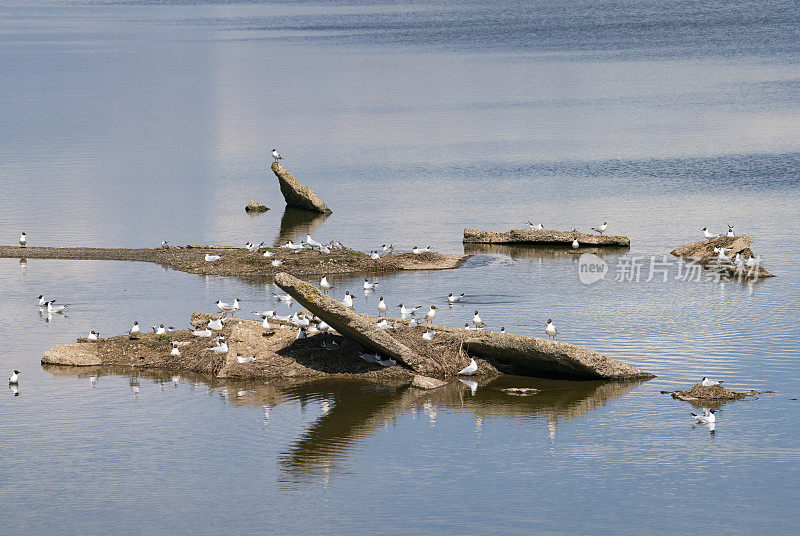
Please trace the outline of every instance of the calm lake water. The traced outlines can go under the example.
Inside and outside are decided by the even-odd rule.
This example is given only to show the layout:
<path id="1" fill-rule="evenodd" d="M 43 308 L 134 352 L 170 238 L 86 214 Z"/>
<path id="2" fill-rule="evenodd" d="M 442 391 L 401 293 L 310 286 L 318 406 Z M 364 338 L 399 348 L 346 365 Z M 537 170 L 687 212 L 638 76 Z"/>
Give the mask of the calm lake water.
<path id="1" fill-rule="evenodd" d="M 0 0 L 0 243 L 11 244 L 24 229 L 33 245 L 155 246 L 159 244 L 275 242 L 306 232 L 368 251 L 387 241 L 402 249 L 431 245 L 440 252 L 460 252 L 463 228 L 519 229 L 527 219 L 560 229 L 609 223 L 609 232 L 631 236 L 631 252 L 606 252 L 609 276 L 589 286 L 577 280 L 577 256 L 570 252 L 512 248 L 467 248 L 474 255 L 461 270 L 402 274 L 380 279 L 380 292 L 391 303 L 442 304 L 437 322 L 460 327 L 477 307 L 490 328 L 542 336 L 544 320 L 552 316 L 563 340 L 584 344 L 659 375 L 641 384 L 560 381 L 505 377 L 473 391 L 461 382 L 430 394 L 342 381 L 246 384 L 169 373 L 41 367 L 43 351 L 97 329 L 105 336 L 123 333 L 132 321 L 185 327 L 191 311 L 212 311 L 216 299 L 242 298 L 246 312 L 272 306 L 270 284 L 184 274 L 141 263 L 0 259 L 0 373 L 21 369 L 20 386 L 0 396 L 0 499 L 4 534 L 256 534 L 396 534 L 425 533 L 578 534 L 770 534 L 799 532 L 800 423 L 800 244 L 800 10 L 796 2 L 501 2 L 315 3 L 67 2 L 32 4 Z M 666 274 L 651 271 L 671 249 L 701 237 L 702 227 L 725 233 L 727 223 L 753 238 L 755 250 L 776 278 L 748 285 L 733 281 L 682 281 L 672 260 Z M 731 387 L 777 391 L 721 408 L 715 432 L 691 425 L 691 406 L 658 392 L 691 385 L 703 376 L 721 378 Z M 335 212 L 325 220 L 285 211 L 267 153 L 277 146 L 288 169 L 315 190 Z M 40 317 L 35 298 L 41 293 L 71 305 L 66 316 Z M 339 279 L 337 288 L 357 290 L 356 311 L 374 312 L 377 295 L 361 296 L 359 278 Z M 543 390 L 534 397 L 510 397 L 500 389 L 527 386 Z M 252 217 L 242 209 L 252 197 L 273 209 Z M 630 257 L 642 267 L 639 281 L 627 281 Z M 463 304 L 445 307 L 448 292 L 467 293 Z"/>

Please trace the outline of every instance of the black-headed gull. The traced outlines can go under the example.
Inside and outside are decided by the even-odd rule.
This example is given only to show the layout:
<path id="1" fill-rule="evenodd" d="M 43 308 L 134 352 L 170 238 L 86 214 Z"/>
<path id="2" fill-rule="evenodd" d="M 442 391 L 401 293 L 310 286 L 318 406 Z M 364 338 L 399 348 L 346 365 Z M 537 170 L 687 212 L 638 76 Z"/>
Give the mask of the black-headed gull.
<path id="1" fill-rule="evenodd" d="M 22 232 L 19 238 L 19 242 L 20 246 L 25 247 L 27 242 L 27 236 L 25 232 Z"/>
<path id="2" fill-rule="evenodd" d="M 580 246 L 579 242 L 577 238 L 575 238 L 572 243 L 571 246 L 573 249 L 578 249 Z"/>
<path id="3" fill-rule="evenodd" d="M 273 148 L 271 154 L 275 162 L 282 159 L 282 156 L 278 153 L 276 148 Z"/>
<path id="4" fill-rule="evenodd" d="M 323 244 L 313 239 L 310 234 L 307 234 L 306 241 L 305 241 L 310 247 L 315 248 L 320 248 L 324 245 Z"/>
<path id="5" fill-rule="evenodd" d="M 726 236 L 727 237 L 735 237 L 735 234 L 732 225 L 728 224 L 728 230 Z"/>
<path id="6" fill-rule="evenodd" d="M 602 235 L 605 231 L 607 228 L 607 223 L 605 220 L 602 226 L 596 227 L 592 227 L 591 230 L 595 231 Z"/>
<path id="7" fill-rule="evenodd" d="M 429 310 L 426 314 L 425 319 L 426 322 L 431 323 L 434 319 L 436 315 L 436 307 L 433 305 L 431 305 Z"/>
<path id="8" fill-rule="evenodd" d="M 134 321 L 133 325 L 128 332 L 129 336 L 130 339 L 134 339 L 137 338 L 141 331 L 139 326 L 138 321 Z"/>
<path id="9" fill-rule="evenodd" d="M 164 249 L 169 249 L 168 241 L 164 240 L 162 240 L 161 247 Z"/>
<path id="10" fill-rule="evenodd" d="M 209 350 L 215 353 L 228 353 L 228 347 L 227 343 L 224 338 L 218 338 L 216 346 L 206 348 L 206 350 Z"/>
<path id="11" fill-rule="evenodd" d="M 54 305 L 54 301 L 49 301 L 45 303 L 48 314 L 61 313 L 69 306 L 69 304 L 59 305 Z"/>
<path id="12" fill-rule="evenodd" d="M 461 301 L 465 294 L 463 292 L 459 295 L 454 295 L 453 293 L 449 293 L 448 298 L 448 302 L 451 304 Z"/>
<path id="13" fill-rule="evenodd" d="M 342 302 L 345 307 L 352 310 L 353 308 L 353 295 L 350 294 L 349 291 L 346 291 L 345 295 Z"/>
<path id="14" fill-rule="evenodd" d="M 215 303 L 218 308 L 221 312 L 228 313 L 233 313 L 241 308 L 239 304 L 240 300 L 236 297 L 232 304 L 225 303 L 218 299 Z"/>
<path id="15" fill-rule="evenodd" d="M 241 354 L 237 354 L 237 362 L 240 363 L 249 363 L 255 360 L 257 356 L 253 356 L 245 357 L 241 356 Z"/>
<path id="16" fill-rule="evenodd" d="M 38 303 L 39 307 L 45 307 L 47 303 L 47 300 L 45 300 L 43 295 L 39 295 L 38 298 Z M 55 300 L 50 300 L 53 301 Z"/>
<path id="17" fill-rule="evenodd" d="M 367 278 L 364 278 L 363 288 L 365 291 L 369 291 L 374 290 L 376 285 L 378 285 L 378 281 L 377 280 L 373 280 L 373 282 L 369 282 Z"/>
<path id="18" fill-rule="evenodd" d="M 99 337 L 99 332 L 94 332 L 96 331 L 92 330 L 87 338 L 89 340 L 97 341 Z"/>
<path id="19" fill-rule="evenodd" d="M 432 330 L 427 330 L 424 334 L 423 332 L 422 338 L 426 340 L 431 341 L 435 338 L 436 334 L 436 331 Z"/>
<path id="20" fill-rule="evenodd" d="M 389 330 L 394 329 L 394 326 L 387 321 L 388 320 L 384 318 L 375 324 L 375 327 L 382 330 Z"/>
<path id="21" fill-rule="evenodd" d="M 699 423 L 708 424 L 716 422 L 715 410 L 709 410 L 707 414 L 699 415 L 691 412 L 691 416 Z"/>
<path id="22" fill-rule="evenodd" d="M 177 342 L 173 342 L 172 344 L 172 348 L 170 352 L 170 355 L 174 356 L 178 356 L 180 355 L 180 351 L 177 345 Z"/>
<path id="23" fill-rule="evenodd" d="M 725 381 L 719 380 L 720 381 L 710 379 L 706 377 L 703 377 L 701 381 L 701 385 L 705 387 L 708 387 L 720 385 Z"/>
<path id="24" fill-rule="evenodd" d="M 327 293 L 331 288 L 332 290 L 333 286 L 328 280 L 326 276 L 323 276 L 320 282 L 320 288 L 322 289 L 324 293 Z"/>
<path id="25" fill-rule="evenodd" d="M 20 373 L 20 371 L 18 370 L 14 370 L 12 374 L 9 378 L 8 382 L 15 385 L 18 384 L 18 377 Z"/>
<path id="26" fill-rule="evenodd" d="M 300 327 L 295 338 L 296 340 L 299 339 L 303 339 L 307 338 L 307 335 L 305 327 Z"/>
<path id="27" fill-rule="evenodd" d="M 479 315 L 478 310 L 475 310 L 473 319 L 472 321 L 476 328 L 478 329 L 482 328 L 485 324 L 482 320 Z"/>
<path id="28" fill-rule="evenodd" d="M 192 334 L 197 337 L 210 337 L 212 336 L 212 332 L 210 329 L 206 328 L 207 329 L 197 330 L 192 330 Z"/>
<path id="29" fill-rule="evenodd" d="M 380 254 L 376 251 L 371 251 L 370 254 L 370 259 L 372 260 L 376 260 L 380 259 Z"/>
<path id="30" fill-rule="evenodd" d="M 159 324 L 161 325 L 157 327 L 153 325 L 153 332 L 157 335 L 165 335 L 166 333 L 166 329 L 163 324 Z"/>
<path id="31" fill-rule="evenodd" d="M 334 340 L 329 342 L 325 341 L 322 342 L 322 348 L 328 351 L 337 351 L 340 347 L 339 343 Z"/>
<path id="32" fill-rule="evenodd" d="M 414 318 L 413 318 L 409 321 L 408 326 L 409 328 L 413 328 L 418 326 L 419 325 L 418 321 Z"/>
<path id="33" fill-rule="evenodd" d="M 400 307 L 401 317 L 405 318 L 410 315 L 414 315 L 421 307 L 422 306 L 416 306 L 412 308 L 409 309 L 405 308 L 404 304 L 402 303 L 397 306 L 399 309 Z"/>
<path id="34" fill-rule="evenodd" d="M 283 295 L 278 295 L 274 293 L 273 292 L 273 296 L 276 302 L 277 301 L 282 301 L 287 303 L 291 303 L 293 299 L 291 295 L 287 294 Z"/>
<path id="35" fill-rule="evenodd" d="M 381 314 L 385 314 L 387 311 L 387 307 L 385 303 L 383 295 L 382 297 L 381 295 L 378 305 L 379 316 Z"/>
<path id="36" fill-rule="evenodd" d="M 548 319 L 545 331 L 549 338 L 555 338 L 557 334 L 557 330 L 553 323 L 551 319 Z"/>
<path id="37" fill-rule="evenodd" d="M 214 262 L 220 260 L 221 256 L 217 255 L 205 254 L 205 261 L 210 262 Z"/>
<path id="38" fill-rule="evenodd" d="M 275 254 L 275 252 L 267 250 L 263 253 L 263 257 L 268 258 L 270 258 L 274 256 Z"/>
<path id="39" fill-rule="evenodd" d="M 383 367 L 388 367 L 396 365 L 397 363 L 394 359 L 388 358 L 384 359 L 379 359 L 375 362 L 379 365 Z"/>
<path id="40" fill-rule="evenodd" d="M 721 237 L 720 236 L 719 234 L 713 234 L 710 232 L 708 230 L 705 226 L 702 230 L 705 238 L 708 239 Z"/>
<path id="41" fill-rule="evenodd" d="M 542 230 L 544 229 L 544 225 L 542 223 L 534 224 L 530 221 L 527 221 L 531 230 Z"/>
<path id="42" fill-rule="evenodd" d="M 207 326 L 210 329 L 217 331 L 219 331 L 223 329 L 223 317 L 217 319 L 209 320 Z"/>
<path id="43" fill-rule="evenodd" d="M 470 364 L 466 367 L 460 370 L 457 374 L 462 375 L 473 375 L 478 371 L 478 366 L 474 358 L 470 358 Z"/>

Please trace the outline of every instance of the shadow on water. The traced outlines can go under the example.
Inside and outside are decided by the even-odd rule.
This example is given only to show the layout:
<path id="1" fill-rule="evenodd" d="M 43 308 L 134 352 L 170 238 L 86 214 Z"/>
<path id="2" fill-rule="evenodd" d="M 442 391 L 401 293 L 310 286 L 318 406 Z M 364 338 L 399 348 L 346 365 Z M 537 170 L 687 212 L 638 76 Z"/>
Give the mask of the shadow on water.
<path id="1" fill-rule="evenodd" d="M 305 234 L 311 234 L 327 219 L 328 215 L 315 212 L 287 206 L 282 216 L 278 235 L 275 241 L 275 246 L 284 244 L 289 240 L 298 241 L 305 238 Z"/>
<path id="2" fill-rule="evenodd" d="M 623 255 L 629 253 L 630 247 L 581 247 L 575 250 L 569 245 L 554 245 L 550 246 L 515 244 L 463 244 L 465 254 L 502 254 L 515 259 L 534 259 L 538 260 L 551 259 L 578 259 L 583 253 L 591 253 L 599 256 L 612 255 Z"/>
<path id="3" fill-rule="evenodd" d="M 398 387 L 338 379 L 279 379 L 263 383 L 230 381 L 203 375 L 151 370 L 133 370 L 129 367 L 74 367 L 43 365 L 44 369 L 57 376 L 77 376 L 92 382 L 107 374 L 128 376 L 133 396 L 138 396 L 138 388 L 145 380 L 160 384 L 162 389 L 187 385 L 194 390 L 202 390 L 235 407 L 262 407 L 265 423 L 268 427 L 270 411 L 284 403 L 297 402 L 303 407 L 312 404 L 318 405 L 323 413 L 279 455 L 279 464 L 284 473 L 283 481 L 287 483 L 313 482 L 320 477 L 327 481 L 350 452 L 373 433 L 405 414 L 426 419 L 435 426 L 439 408 L 449 408 L 474 413 L 475 434 L 480 435 L 483 419 L 498 416 L 545 421 L 550 439 L 554 438 L 561 420 L 579 417 L 592 411 L 643 382 L 637 380 L 621 382 L 551 380 L 507 375 L 487 380 L 454 380 L 444 387 L 429 391 L 403 386 Z M 535 388 L 538 393 L 528 396 L 517 396 L 507 393 L 504 388 Z"/>

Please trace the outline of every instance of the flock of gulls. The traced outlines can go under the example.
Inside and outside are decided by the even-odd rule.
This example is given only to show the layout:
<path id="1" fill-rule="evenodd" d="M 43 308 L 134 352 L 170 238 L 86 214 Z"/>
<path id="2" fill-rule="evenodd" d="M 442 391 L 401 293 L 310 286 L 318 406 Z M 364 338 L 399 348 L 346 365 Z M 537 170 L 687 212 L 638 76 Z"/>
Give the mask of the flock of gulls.
<path id="1" fill-rule="evenodd" d="M 309 333 L 322 332 L 335 332 L 329 325 L 316 316 L 298 313 L 282 316 L 273 310 L 253 312 L 262 319 L 262 328 L 266 330 L 282 328 L 284 323 L 298 327 L 295 339 L 305 339 Z M 223 323 L 240 311 L 241 301 L 237 298 L 230 303 L 218 301 L 214 303 L 222 317 L 208 321 L 205 329 L 191 329 L 192 334 L 197 337 L 212 338 L 213 344 L 206 349 L 215 353 L 227 353 L 229 349 L 224 336 L 215 334 L 223 329 Z M 414 329 L 423 322 L 428 325 L 420 337 L 427 341 L 433 341 L 437 332 L 431 328 L 436 315 L 437 307 L 431 303 L 422 320 L 418 320 L 415 315 L 423 306 L 406 307 L 403 302 L 395 307 L 399 309 L 401 319 L 410 319 L 407 326 Z M 323 244 L 307 234 L 306 238 L 297 245 L 291 240 L 278 247 L 297 253 L 305 249 L 315 249 L 326 255 L 336 248 L 345 247 L 339 242 L 334 240 Z M 41 315 L 63 314 L 69 304 L 57 304 L 55 300 L 47 300 L 41 295 L 37 297 Z M 726 255 L 731 248 L 714 248 L 719 260 L 739 266 L 751 266 L 757 261 L 753 259 L 741 259 L 738 253 L 734 259 Z M 381 295 L 377 307 L 378 316 L 385 316 L 374 325 L 380 330 L 395 330 L 395 325 L 386 318 L 388 310 L 385 300 Z M 362 352 L 360 356 L 364 361 L 386 367 L 397 365 L 396 361 L 373 353 Z M 697 423 L 710 425 L 712 432 L 716 419 L 714 410 L 704 409 L 702 414 L 690 413 Z M 253 254 L 264 249 L 263 256 L 269 258 L 275 256 L 275 252 L 268 249 L 263 241 L 257 244 L 247 241 L 244 247 Z M 482 330 L 486 324 L 475 309 L 471 322 L 464 323 L 465 330 Z M 379 259 L 382 254 L 387 255 L 394 254 L 394 244 L 383 244 L 378 248 L 369 252 L 371 259 Z M 555 339 L 559 332 L 549 317 L 544 325 L 544 331 L 548 338 Z M 478 364 L 471 358 L 470 364 L 456 374 L 467 376 L 477 374 Z M 318 286 L 326 295 L 335 287 L 327 276 L 322 276 Z M 341 302 L 347 309 L 354 310 L 354 295 L 347 289 Z M 375 290 L 379 283 L 377 279 L 371 280 L 364 278 L 363 291 L 369 293 Z M 447 296 L 448 304 L 451 308 L 465 297 L 465 293 L 455 294 L 451 292 Z M 127 332 L 130 339 L 136 340 L 142 331 L 137 320 Z M 174 326 L 152 326 L 152 331 L 157 335 L 163 335 L 174 330 Z M 334 341 L 323 341 L 322 348 L 328 351 L 337 351 L 340 345 Z M 9 378 L 9 385 L 16 386 L 19 382 L 20 371 L 15 369 Z M 289 295 L 272 294 L 275 301 L 291 303 L 293 298 Z M 433 251 L 431 246 L 421 248 L 414 246 L 410 252 L 417 255 Z M 702 229 L 704 239 L 715 239 L 723 235 L 710 232 L 707 227 Z M 720 385 L 722 381 L 711 380 L 705 377 L 700 382 L 705 387 Z M 602 225 L 590 229 L 603 236 L 609 225 L 605 220 Z M 530 230 L 545 230 L 544 224 L 527 221 Z M 238 363 L 247 363 L 256 360 L 257 356 L 244 357 L 237 354 Z M 19 237 L 19 246 L 26 247 L 28 240 L 27 234 L 23 231 Z M 180 356 L 180 351 L 177 342 L 173 342 L 169 355 Z M 218 262 L 223 256 L 206 254 L 205 262 Z M 98 331 L 91 330 L 87 339 L 96 342 L 100 335 Z M 275 162 L 282 160 L 282 156 L 274 148 L 271 154 Z M 727 237 L 735 237 L 733 226 L 728 224 Z M 285 261 L 274 259 L 271 264 L 276 267 L 281 266 Z M 576 237 L 571 245 L 575 250 L 581 246 Z M 169 248 L 168 241 L 162 241 L 161 248 Z M 579 232 L 573 226 L 569 232 Z M 505 328 L 501 326 L 500 333 L 505 333 Z"/>

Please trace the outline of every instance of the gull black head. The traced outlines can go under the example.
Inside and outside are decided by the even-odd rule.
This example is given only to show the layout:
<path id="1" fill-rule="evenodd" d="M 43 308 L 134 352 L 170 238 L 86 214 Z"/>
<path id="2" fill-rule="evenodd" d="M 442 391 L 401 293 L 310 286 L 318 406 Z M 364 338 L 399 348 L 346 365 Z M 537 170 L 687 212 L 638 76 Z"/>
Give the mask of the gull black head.
<path id="1" fill-rule="evenodd" d="M 134 325 L 138 325 L 138 321 L 134 321 Z"/>
<path id="2" fill-rule="evenodd" d="M 474 313 L 476 315 L 478 315 L 478 310 L 475 310 Z"/>
<path id="3" fill-rule="evenodd" d="M 552 319 L 548 318 L 547 322 L 550 323 L 552 323 Z"/>
<path id="4" fill-rule="evenodd" d="M 20 374 L 20 372 L 21 371 L 17 370 L 12 371 L 15 373 L 13 374 Z"/>
<path id="5" fill-rule="evenodd" d="M 710 410 L 709 412 L 710 414 L 714 414 L 715 412 L 715 410 Z"/>
<path id="6" fill-rule="evenodd" d="M 430 309 L 431 308 L 433 310 L 437 309 L 435 305 L 431 305 Z"/>
<path id="7" fill-rule="evenodd" d="M 43 297 L 43 295 L 39 295 L 38 298 L 38 299 L 42 299 Z"/>

